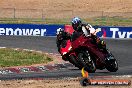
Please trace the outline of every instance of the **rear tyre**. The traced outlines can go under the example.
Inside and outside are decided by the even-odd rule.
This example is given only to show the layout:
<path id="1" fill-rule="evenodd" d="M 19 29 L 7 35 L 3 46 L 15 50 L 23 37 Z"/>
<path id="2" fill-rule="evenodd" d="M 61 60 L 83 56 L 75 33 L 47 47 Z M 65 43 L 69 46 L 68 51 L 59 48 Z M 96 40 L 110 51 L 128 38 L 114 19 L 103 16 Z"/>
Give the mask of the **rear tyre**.
<path id="1" fill-rule="evenodd" d="M 90 73 L 95 73 L 96 69 L 96 67 L 94 61 L 92 60 L 90 55 L 88 51 L 84 51 L 86 52 L 80 52 L 78 55 L 78 59 L 79 57 L 80 63 L 81 63 L 84 68 L 85 66 L 85 70 L 89 72 Z"/>

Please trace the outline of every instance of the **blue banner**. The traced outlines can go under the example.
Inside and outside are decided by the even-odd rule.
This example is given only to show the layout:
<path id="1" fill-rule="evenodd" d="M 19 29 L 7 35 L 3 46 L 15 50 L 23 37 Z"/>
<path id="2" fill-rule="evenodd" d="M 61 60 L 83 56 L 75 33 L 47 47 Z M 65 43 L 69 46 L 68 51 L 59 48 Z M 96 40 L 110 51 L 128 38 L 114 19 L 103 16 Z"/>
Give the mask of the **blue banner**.
<path id="1" fill-rule="evenodd" d="M 46 25 L 40 24 L 42 25 L 32 24 L 0 24 L 0 35 L 9 35 L 24 36 L 56 36 L 56 30 L 59 28 L 64 28 L 64 25 Z"/>
<path id="2" fill-rule="evenodd" d="M 51 25 L 39 24 L 41 25 L 37 24 L 0 24 L 0 35 L 9 35 L 24 36 L 56 36 L 56 32 L 58 28 L 68 28 L 64 26 L 66 25 Z M 98 30 L 97 32 L 97 36 L 102 37 L 117 38 L 132 38 L 132 27 L 116 27 L 112 26 L 114 27 L 108 26 L 99 26 L 97 30 Z"/>
<path id="3" fill-rule="evenodd" d="M 97 35 L 97 36 L 101 37 L 105 37 L 116 38 L 132 38 L 132 27 L 109 27 L 105 26 L 101 26 L 96 30 L 98 30 Z"/>

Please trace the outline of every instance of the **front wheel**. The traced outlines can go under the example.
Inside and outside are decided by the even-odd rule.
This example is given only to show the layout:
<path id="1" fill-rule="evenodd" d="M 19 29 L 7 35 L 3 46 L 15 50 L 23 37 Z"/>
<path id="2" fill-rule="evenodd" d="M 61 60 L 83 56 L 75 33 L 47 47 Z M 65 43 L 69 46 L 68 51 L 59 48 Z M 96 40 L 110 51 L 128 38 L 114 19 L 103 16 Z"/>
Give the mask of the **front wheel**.
<path id="1" fill-rule="evenodd" d="M 86 52 L 80 52 L 78 55 L 79 60 L 83 67 L 85 67 L 85 70 L 91 73 L 94 73 L 96 70 L 95 64 L 90 55 L 88 51 L 84 51 Z"/>
<path id="2" fill-rule="evenodd" d="M 108 57 L 106 59 L 106 63 L 105 61 L 106 65 L 106 69 L 111 72 L 116 72 L 118 69 L 118 63 L 116 59 L 114 57 L 111 52 L 107 50 L 108 52 Z"/>
<path id="3" fill-rule="evenodd" d="M 118 69 L 118 64 L 116 60 L 108 60 L 110 61 L 106 61 L 106 69 L 111 72 L 116 72 Z"/>
<path id="4" fill-rule="evenodd" d="M 78 62 L 76 58 L 76 56 L 72 55 L 70 55 L 70 57 L 69 62 L 73 64 L 74 65 L 76 66 L 74 67 L 79 67 L 77 68 L 82 69 L 82 67 Z"/>

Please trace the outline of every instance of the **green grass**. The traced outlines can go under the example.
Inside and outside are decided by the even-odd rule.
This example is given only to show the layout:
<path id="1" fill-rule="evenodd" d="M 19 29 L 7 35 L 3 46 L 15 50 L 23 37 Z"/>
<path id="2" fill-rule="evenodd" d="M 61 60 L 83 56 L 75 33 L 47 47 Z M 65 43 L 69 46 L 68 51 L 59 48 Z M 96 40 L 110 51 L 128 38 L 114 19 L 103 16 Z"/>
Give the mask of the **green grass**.
<path id="1" fill-rule="evenodd" d="M 99 17 L 99 18 L 85 19 L 83 19 L 87 22 L 89 22 L 94 25 L 108 26 L 132 26 L 132 18 L 128 18 L 116 17 Z"/>
<path id="2" fill-rule="evenodd" d="M 0 49 L 0 67 L 5 67 L 18 66 L 31 65 L 36 64 L 40 64 L 49 62 L 53 60 L 53 59 L 42 53 L 39 53 L 31 51 L 17 50 L 12 49 L 8 48 L 2 48 L 4 49 Z"/>
<path id="3" fill-rule="evenodd" d="M 71 19 L 69 18 L 59 18 L 61 19 L 53 18 L 54 19 L 50 18 L 41 19 L 37 18 L 39 19 L 35 18 L 37 19 L 33 18 L 35 19 L 30 18 L 32 19 L 28 18 L 14 18 L 16 19 L 12 18 L 0 18 L 0 24 L 5 24 L 3 23 L 12 24 L 71 24 L 70 21 L 71 23 Z M 96 18 L 89 18 L 83 19 L 84 21 L 93 25 L 108 26 L 132 26 L 132 18 L 115 17 L 98 17 Z"/>
<path id="4" fill-rule="evenodd" d="M 43 19 L 37 19 L 23 18 L 14 18 L 16 19 L 12 18 L 0 18 L 0 24 L 6 24 L 4 23 L 9 24 L 69 24 L 70 20 L 68 22 L 66 18 L 66 20 L 64 19 L 53 19 L 49 18 Z"/>

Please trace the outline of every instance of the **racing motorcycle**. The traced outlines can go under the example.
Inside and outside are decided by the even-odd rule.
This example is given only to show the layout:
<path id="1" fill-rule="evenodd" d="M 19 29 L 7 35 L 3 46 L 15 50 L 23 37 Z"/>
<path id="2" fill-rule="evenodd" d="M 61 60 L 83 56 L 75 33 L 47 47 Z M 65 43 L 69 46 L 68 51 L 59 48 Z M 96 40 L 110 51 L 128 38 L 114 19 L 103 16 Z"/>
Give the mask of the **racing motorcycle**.
<path id="1" fill-rule="evenodd" d="M 112 54 L 108 49 L 100 49 L 94 41 L 93 43 L 93 38 L 91 37 L 87 37 L 84 35 L 79 36 L 76 40 L 67 40 L 63 41 L 62 45 L 60 49 L 60 54 L 61 52 L 62 58 L 63 60 L 68 61 L 80 69 L 82 69 L 84 66 L 86 71 L 87 69 L 87 71 L 92 73 L 96 71 L 96 69 L 98 69 L 102 70 L 106 68 L 108 71 L 112 72 L 116 72 L 118 69 L 118 65 L 117 61 Z"/>
<path id="2" fill-rule="evenodd" d="M 77 38 L 76 40 L 72 41 L 72 50 L 76 53 L 73 55 L 76 55 L 78 63 L 82 66 L 86 68 L 84 69 L 88 71 L 88 72 L 92 72 L 92 73 L 96 71 L 96 69 L 98 69 L 102 70 L 106 68 L 108 71 L 112 72 L 116 72 L 118 69 L 118 65 L 117 61 L 109 50 L 105 48 L 100 49 L 94 41 L 92 37 L 86 37 L 86 36 L 82 34 L 82 35 Z"/>

